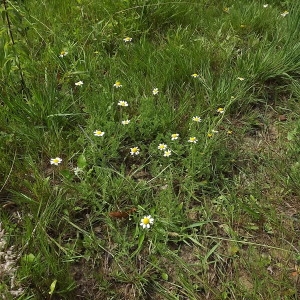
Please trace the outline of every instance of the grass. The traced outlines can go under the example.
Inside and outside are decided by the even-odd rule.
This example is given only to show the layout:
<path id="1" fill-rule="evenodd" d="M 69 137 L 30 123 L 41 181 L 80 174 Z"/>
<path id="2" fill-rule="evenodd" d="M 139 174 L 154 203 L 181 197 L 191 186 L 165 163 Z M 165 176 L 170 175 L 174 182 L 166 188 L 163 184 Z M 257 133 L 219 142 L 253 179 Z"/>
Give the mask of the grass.
<path id="1" fill-rule="evenodd" d="M 79 0 L 69 4 L 56 0 L 49 3 L 43 0 L 38 7 L 34 1 L 19 2 L 3 1 L 0 37 L 0 84 L 1 92 L 0 133 L 0 292 L 5 299 L 203 299 L 299 299 L 299 147 L 300 47 L 299 42 L 300 6 L 293 1 L 270 1 L 267 7 L 260 1 L 147 1 L 93 1 Z M 140 226 L 142 218 L 150 215 L 155 219 L 148 230 Z M 57 157 L 63 160 L 56 165 L 49 162 Z M 133 147 L 138 147 L 139 154 L 131 155 Z M 158 150 L 159 144 L 167 144 L 166 150 Z M 128 106 L 118 106 L 119 101 L 126 101 Z M 123 86 L 115 88 L 117 80 Z M 105 133 L 94 136 L 96 130 Z M 178 139 L 172 139 L 172 134 L 178 134 Z"/>

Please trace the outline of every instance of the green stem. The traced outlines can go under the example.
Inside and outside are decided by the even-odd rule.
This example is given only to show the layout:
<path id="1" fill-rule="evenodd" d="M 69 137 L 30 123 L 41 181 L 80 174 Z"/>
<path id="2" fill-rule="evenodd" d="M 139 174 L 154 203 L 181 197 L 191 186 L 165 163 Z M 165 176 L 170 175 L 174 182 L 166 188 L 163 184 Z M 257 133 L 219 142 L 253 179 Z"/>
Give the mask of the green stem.
<path id="1" fill-rule="evenodd" d="M 5 17 L 7 24 L 8 28 L 8 32 L 11 42 L 13 46 L 13 50 L 16 58 L 16 63 L 18 67 L 19 71 L 22 89 L 26 94 L 27 90 L 22 68 L 20 62 L 18 54 L 16 53 L 14 45 L 15 45 L 15 42 L 12 29 L 12 26 L 8 12 L 8 8 L 6 0 L 3 0 L 4 9 Z"/>

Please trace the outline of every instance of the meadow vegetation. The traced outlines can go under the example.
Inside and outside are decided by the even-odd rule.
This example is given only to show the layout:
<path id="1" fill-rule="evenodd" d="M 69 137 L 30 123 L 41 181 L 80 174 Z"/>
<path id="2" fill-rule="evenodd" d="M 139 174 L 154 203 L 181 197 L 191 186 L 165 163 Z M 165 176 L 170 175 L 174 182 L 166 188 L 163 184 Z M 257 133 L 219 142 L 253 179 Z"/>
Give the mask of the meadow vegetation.
<path id="1" fill-rule="evenodd" d="M 299 239 L 300 225 L 300 137 L 300 5 L 298 1 L 218 0 L 160 1 L 138 0 L 111 0 L 43 1 L 5 1 L 1 2 L 0 49 L 0 298 L 7 299 L 287 299 L 299 299 L 300 249 Z"/>

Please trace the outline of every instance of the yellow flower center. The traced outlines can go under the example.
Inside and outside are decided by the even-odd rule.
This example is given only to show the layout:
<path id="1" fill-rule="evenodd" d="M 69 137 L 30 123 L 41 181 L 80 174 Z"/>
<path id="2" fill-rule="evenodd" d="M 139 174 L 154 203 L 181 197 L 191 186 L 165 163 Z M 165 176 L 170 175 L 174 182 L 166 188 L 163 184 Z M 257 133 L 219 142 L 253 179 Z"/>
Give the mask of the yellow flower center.
<path id="1" fill-rule="evenodd" d="M 150 222 L 149 218 L 144 218 L 142 221 L 142 223 L 146 225 L 150 223 Z"/>

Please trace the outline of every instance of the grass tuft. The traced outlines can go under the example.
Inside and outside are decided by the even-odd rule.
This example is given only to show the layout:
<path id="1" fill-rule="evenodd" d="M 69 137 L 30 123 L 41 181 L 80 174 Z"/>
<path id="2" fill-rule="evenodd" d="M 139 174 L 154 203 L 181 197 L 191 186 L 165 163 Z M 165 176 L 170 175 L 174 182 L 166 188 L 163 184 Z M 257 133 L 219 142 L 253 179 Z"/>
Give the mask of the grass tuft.
<path id="1" fill-rule="evenodd" d="M 57 1 L 37 3 L 30 1 L 22 2 L 3 1 L 0 37 L 0 204 L 0 295 L 5 299 L 216 299 L 297 299 L 299 272 L 299 179 L 300 175 L 299 148 L 299 94 L 299 38 L 300 6 L 294 1 L 272 1 L 268 4 L 256 1 L 152 1 L 93 1 L 79 0 L 72 3 Z"/>

